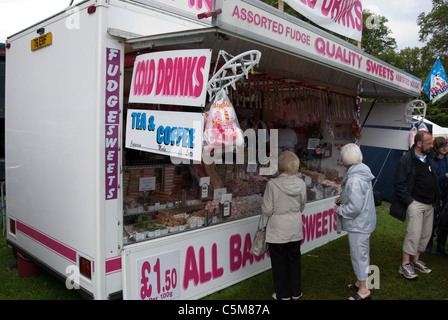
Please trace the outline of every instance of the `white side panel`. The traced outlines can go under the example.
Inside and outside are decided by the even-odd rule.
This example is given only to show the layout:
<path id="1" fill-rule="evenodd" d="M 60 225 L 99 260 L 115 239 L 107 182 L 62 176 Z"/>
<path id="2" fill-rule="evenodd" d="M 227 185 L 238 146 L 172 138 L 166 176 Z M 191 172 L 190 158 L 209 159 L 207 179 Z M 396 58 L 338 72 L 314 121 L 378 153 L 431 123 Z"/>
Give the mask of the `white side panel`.
<path id="1" fill-rule="evenodd" d="M 117 1 L 111 1 L 109 9 L 109 23 L 108 28 L 116 30 L 123 31 L 127 34 L 135 36 L 145 36 L 159 34 L 196 29 L 210 26 L 210 22 L 209 19 L 198 20 L 196 17 L 189 19 L 176 16 L 172 14 L 167 14 L 167 12 L 162 10 L 158 11 L 145 6 L 133 5 L 127 2 Z M 198 13 L 204 12 L 202 10 L 198 11 Z"/>
<path id="2" fill-rule="evenodd" d="M 76 28 L 66 22 L 70 20 L 65 13 L 10 39 L 11 47 L 7 51 L 6 140 L 6 167 L 8 215 L 24 225 L 18 232 L 29 238 L 33 232 L 40 235 L 44 242 L 41 250 L 51 249 L 70 263 L 75 263 L 80 254 L 91 260 L 95 255 L 94 239 L 97 228 L 96 214 L 102 206 L 104 188 L 100 184 L 103 151 L 99 146 L 99 140 L 104 131 L 104 104 L 98 104 L 105 91 L 98 92 L 101 80 L 103 88 L 105 71 L 101 71 L 98 61 L 105 61 L 105 51 L 98 46 L 99 24 L 98 11 L 92 15 L 87 14 L 85 7 L 75 13 Z M 38 36 L 36 29 L 45 27 L 45 33 L 52 32 L 52 45 L 31 52 L 31 40 Z M 46 259 L 47 255 L 42 254 L 34 248 L 28 248 L 26 242 L 19 242 L 20 236 L 9 239 L 41 259 Z M 52 261 L 44 260 L 46 264 L 52 265 Z M 71 253 L 65 257 L 64 252 Z M 57 270 L 62 273 L 66 270 Z"/>
<path id="3" fill-rule="evenodd" d="M 365 125 L 381 126 L 390 127 L 400 127 L 407 128 L 411 126 L 406 122 L 405 114 L 406 104 L 398 103 L 375 103 L 371 109 L 372 103 L 362 103 L 361 108 L 361 115 L 360 120 L 363 124 L 365 119 L 368 115 Z"/>
<path id="4" fill-rule="evenodd" d="M 360 123 L 363 125 L 359 141 L 360 145 L 401 150 L 408 150 L 409 146 L 409 132 L 410 126 L 406 121 L 405 114 L 406 104 L 400 103 L 375 103 L 372 108 L 372 103 L 363 103 L 361 106 L 361 110 Z"/>
<path id="5" fill-rule="evenodd" d="M 363 127 L 362 132 L 362 136 L 359 141 L 362 146 L 368 146 L 386 148 L 401 150 L 409 150 L 409 131 L 374 128 Z"/>

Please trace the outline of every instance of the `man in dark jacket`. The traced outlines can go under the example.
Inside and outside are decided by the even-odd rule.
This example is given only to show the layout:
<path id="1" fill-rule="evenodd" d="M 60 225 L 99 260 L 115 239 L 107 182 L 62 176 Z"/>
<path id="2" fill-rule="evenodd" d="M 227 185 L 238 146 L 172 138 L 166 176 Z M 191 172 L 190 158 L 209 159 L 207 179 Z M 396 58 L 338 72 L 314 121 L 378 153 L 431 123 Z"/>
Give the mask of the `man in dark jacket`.
<path id="1" fill-rule="evenodd" d="M 428 155 L 432 149 L 433 145 L 432 135 L 426 131 L 420 131 L 415 135 L 413 147 L 406 153 L 402 157 L 399 161 L 395 174 L 394 181 L 394 191 L 395 193 L 390 210 L 390 214 L 394 217 L 402 221 L 406 221 L 406 214 L 408 217 L 408 222 L 405 239 L 403 245 L 403 260 L 398 272 L 408 279 L 414 279 L 418 275 L 413 271 L 416 269 L 423 273 L 430 273 L 431 269 L 427 268 L 424 263 L 420 260 L 420 253 L 425 250 L 432 233 L 432 229 L 434 209 L 438 207 L 436 204 L 439 200 L 439 189 L 437 181 L 436 171 L 432 160 Z"/>

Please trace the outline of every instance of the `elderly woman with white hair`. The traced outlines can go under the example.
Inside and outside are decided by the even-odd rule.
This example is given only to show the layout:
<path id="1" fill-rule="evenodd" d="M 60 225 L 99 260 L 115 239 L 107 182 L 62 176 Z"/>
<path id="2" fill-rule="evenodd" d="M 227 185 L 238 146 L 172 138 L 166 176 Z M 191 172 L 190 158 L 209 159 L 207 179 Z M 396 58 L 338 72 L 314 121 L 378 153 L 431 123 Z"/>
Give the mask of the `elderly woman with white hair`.
<path id="1" fill-rule="evenodd" d="M 292 151 L 284 151 L 278 158 L 278 164 L 279 176 L 268 181 L 264 194 L 261 208 L 263 216 L 268 218 L 266 233 L 266 241 L 269 246 L 274 286 L 274 291 L 273 298 L 280 300 L 297 300 L 302 296 L 301 279 L 301 241 L 303 237 L 302 228 L 302 213 L 304 209 L 306 201 L 306 186 L 304 181 L 296 175 L 300 166 L 300 160 Z"/>
<path id="2" fill-rule="evenodd" d="M 365 300 L 371 298 L 371 293 L 367 285 L 368 272 L 370 263 L 369 251 L 370 247 L 370 236 L 376 226 L 376 211 L 374 201 L 372 182 L 374 178 L 368 166 L 362 163 L 363 157 L 360 149 L 355 143 L 349 143 L 342 147 L 340 152 L 343 165 L 348 169 L 341 184 L 342 190 L 340 197 L 336 198 L 334 210 L 338 215 L 338 220 L 342 222 L 342 230 L 347 231 L 348 235 L 352 265 L 357 281 L 348 287 L 356 292 L 349 300 Z"/>

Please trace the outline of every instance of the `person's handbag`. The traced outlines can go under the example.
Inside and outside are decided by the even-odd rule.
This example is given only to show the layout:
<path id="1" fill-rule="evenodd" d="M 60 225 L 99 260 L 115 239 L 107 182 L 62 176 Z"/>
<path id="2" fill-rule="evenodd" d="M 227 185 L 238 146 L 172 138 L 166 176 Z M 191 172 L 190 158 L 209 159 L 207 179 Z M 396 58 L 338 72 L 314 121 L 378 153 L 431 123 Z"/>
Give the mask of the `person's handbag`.
<path id="1" fill-rule="evenodd" d="M 266 242 L 266 225 L 263 224 L 263 217 L 264 216 L 260 215 L 259 223 L 253 239 L 252 245 L 250 251 L 251 254 L 255 256 L 260 256 L 267 252 L 268 250 L 268 246 Z"/>

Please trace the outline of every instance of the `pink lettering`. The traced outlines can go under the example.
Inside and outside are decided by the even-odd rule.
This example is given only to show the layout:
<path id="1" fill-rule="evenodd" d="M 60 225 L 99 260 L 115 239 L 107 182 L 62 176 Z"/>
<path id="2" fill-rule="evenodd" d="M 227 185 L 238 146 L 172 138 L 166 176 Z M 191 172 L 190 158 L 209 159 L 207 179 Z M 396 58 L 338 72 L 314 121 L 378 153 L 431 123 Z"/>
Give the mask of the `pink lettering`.
<path id="1" fill-rule="evenodd" d="M 250 233 L 247 233 L 245 237 L 244 248 L 243 253 L 242 266 L 244 267 L 246 266 L 246 262 L 249 261 L 250 265 L 251 263 L 252 265 L 254 256 L 251 254 L 250 253 L 250 249 L 252 245 L 251 237 Z"/>
<path id="2" fill-rule="evenodd" d="M 341 63 L 354 67 L 361 68 L 361 64 L 363 57 L 360 55 L 336 44 L 322 38 L 318 37 L 315 41 L 314 47 L 316 52 L 324 57 L 335 60 Z"/>
<path id="3" fill-rule="evenodd" d="M 387 80 L 392 81 L 394 80 L 394 70 L 390 69 L 368 59 L 366 62 L 366 71 L 375 75 L 379 77 L 381 77 Z"/>
<path id="4" fill-rule="evenodd" d="M 311 9 L 315 9 L 314 8 L 316 4 L 317 0 L 300 0 L 303 4 L 308 5 Z"/>
<path id="5" fill-rule="evenodd" d="M 215 242 L 212 246 L 212 270 L 213 278 L 216 279 L 220 277 L 224 274 L 224 270 L 222 267 L 218 267 L 218 256 L 217 245 Z"/>
<path id="6" fill-rule="evenodd" d="M 230 237 L 229 242 L 229 260 L 230 272 L 233 272 L 239 270 L 241 266 L 242 262 L 241 248 L 242 240 L 240 235 L 239 234 L 235 234 Z"/>
<path id="7" fill-rule="evenodd" d="M 189 97 L 193 96 L 193 79 L 191 76 L 187 77 L 186 77 L 185 81 L 184 92 L 184 96 Z M 188 57 L 187 60 L 185 68 L 188 75 L 193 75 L 194 73 L 194 68 L 196 64 L 198 58 L 196 57 L 192 57 L 194 58 Z"/>
<path id="8" fill-rule="evenodd" d="M 172 81 L 173 71 L 173 61 L 171 58 L 167 58 L 165 64 L 165 73 L 163 85 L 163 95 L 168 96 L 172 95 L 171 94 L 170 89 L 170 85 Z"/>
<path id="9" fill-rule="evenodd" d="M 327 235 L 337 229 L 336 222 L 336 214 L 333 209 L 322 211 L 311 215 L 302 215 L 302 224 L 303 238 L 302 243 L 309 242 Z"/>
<path id="10" fill-rule="evenodd" d="M 322 6 L 321 11 L 324 16 L 328 16 L 329 12 L 330 14 L 331 7 L 333 3 L 333 0 L 324 0 Z M 328 1 L 328 5 L 327 3 Z"/>
<path id="11" fill-rule="evenodd" d="M 161 91 L 162 92 L 165 74 L 165 63 L 164 59 L 160 58 L 158 62 L 157 71 L 156 88 L 155 95 L 160 95 Z"/>
<path id="12" fill-rule="evenodd" d="M 328 211 L 324 211 L 322 214 L 322 236 L 324 236 L 328 234 L 327 221 L 327 219 Z"/>
<path id="13" fill-rule="evenodd" d="M 310 45 L 310 36 L 297 30 L 293 29 L 288 26 L 286 28 L 285 36 L 288 37 L 288 36 L 292 39 L 298 42 L 300 42 L 307 45 Z"/>
<path id="14" fill-rule="evenodd" d="M 261 15 L 245 8 L 240 8 L 236 5 L 233 10 L 232 17 L 235 17 L 240 20 L 259 27 L 264 29 L 275 33 L 281 35 L 284 33 L 285 29 L 284 25 L 278 21 L 274 21 L 264 16 L 259 16 Z"/>
<path id="15" fill-rule="evenodd" d="M 330 11 L 331 13 L 331 18 L 336 21 L 337 20 L 342 16 L 343 12 L 340 7 L 341 1 L 339 0 L 335 0 L 337 1 L 333 1 L 333 5 Z"/>
<path id="16" fill-rule="evenodd" d="M 188 286 L 191 280 L 196 287 L 199 282 L 199 277 L 198 268 L 195 255 L 194 248 L 195 247 L 191 246 L 187 248 L 186 252 L 186 256 L 184 272 L 183 283 L 183 287 L 185 290 L 189 287 Z"/>
<path id="17" fill-rule="evenodd" d="M 225 270 L 221 267 L 218 267 L 218 262 L 217 245 L 218 244 L 214 243 L 211 248 L 211 270 L 206 270 L 206 257 L 205 248 L 201 246 L 199 249 L 199 266 L 196 260 L 195 250 L 193 246 L 188 247 L 186 253 L 184 273 L 183 288 L 187 289 L 191 280 L 195 286 L 199 284 L 205 283 L 218 278 L 222 276 Z"/>
<path id="18" fill-rule="evenodd" d="M 355 5 L 355 13 L 357 18 L 355 21 L 355 26 L 358 31 L 361 31 L 363 27 L 363 18 L 362 14 L 363 8 L 362 10 L 362 5 L 361 1 L 358 1 Z"/>
<path id="19" fill-rule="evenodd" d="M 135 68 L 133 83 L 133 94 L 136 95 L 153 95 L 188 97 L 197 98 L 201 96 L 202 91 L 204 84 L 204 77 L 203 70 L 205 69 L 207 60 L 206 56 L 199 56 L 201 57 L 167 58 L 166 59 L 160 58 L 156 63 L 153 59 L 138 62 Z M 114 84 L 110 82 L 109 86 L 112 87 Z"/>
<path id="20" fill-rule="evenodd" d="M 155 63 L 153 59 L 149 61 L 141 61 L 137 63 L 137 64 L 133 81 L 134 81 L 134 95 L 147 95 L 151 94 L 154 85 L 155 71 Z"/>
<path id="21" fill-rule="evenodd" d="M 239 270 L 241 268 L 246 266 L 248 261 L 252 265 L 254 260 L 257 262 L 263 260 L 266 254 L 269 256 L 269 251 L 265 254 L 257 257 L 250 254 L 250 249 L 252 245 L 252 242 L 250 233 L 246 233 L 243 244 L 242 240 L 242 236 L 239 234 L 232 235 L 229 240 L 229 262 L 230 272 L 234 272 Z"/>
<path id="22" fill-rule="evenodd" d="M 173 92 L 181 96 L 182 96 L 184 91 L 185 85 L 185 79 L 187 75 L 184 71 L 184 65 L 185 67 L 184 60 L 181 58 L 176 58 L 175 61 L 175 74 L 173 77 L 172 88 L 172 92 Z"/>
<path id="23" fill-rule="evenodd" d="M 193 90 L 193 95 L 196 99 L 197 98 L 201 95 L 202 89 L 202 85 L 204 81 L 203 72 L 201 71 L 205 68 L 206 58 L 205 56 L 201 56 L 198 60 L 197 66 L 195 68 L 196 71 L 195 75 L 196 83 Z"/>
<path id="24" fill-rule="evenodd" d="M 147 95 L 151 94 L 154 84 L 156 71 L 155 62 L 154 60 L 149 60 L 151 61 L 146 61 L 146 75 L 144 79 L 144 94 Z"/>
<path id="25" fill-rule="evenodd" d="M 321 232 L 322 226 L 322 212 L 320 212 L 316 214 L 316 238 L 320 238 L 322 235 L 322 230 Z"/>
<path id="26" fill-rule="evenodd" d="M 199 251 L 199 256 L 200 282 L 203 283 L 209 282 L 212 276 L 211 272 L 206 272 L 205 269 L 205 252 L 204 247 L 201 247 Z"/>
<path id="27" fill-rule="evenodd" d="M 361 1 L 357 0 L 349 0 L 345 1 L 339 0 L 324 0 L 322 5 L 321 10 L 322 15 L 326 16 L 330 16 L 332 20 L 336 22 L 341 23 L 345 26 L 361 31 L 363 22 L 362 17 L 362 5 Z M 301 0 L 303 3 L 305 1 Z"/>
<path id="28" fill-rule="evenodd" d="M 106 170 L 105 174 L 106 192 L 106 200 L 116 199 L 117 197 L 118 182 L 117 178 L 118 174 L 118 142 L 119 108 L 119 93 L 120 63 L 120 50 L 108 48 L 106 55 L 106 86 L 105 99 L 106 103 L 105 124 L 105 132 L 106 136 L 105 145 L 105 166 Z"/>
<path id="29" fill-rule="evenodd" d="M 210 11 L 212 11 L 213 7 L 213 0 L 188 0 L 188 4 L 190 8 L 196 7 L 197 10 L 201 10 L 204 4 L 205 7 L 205 10 Z"/>

